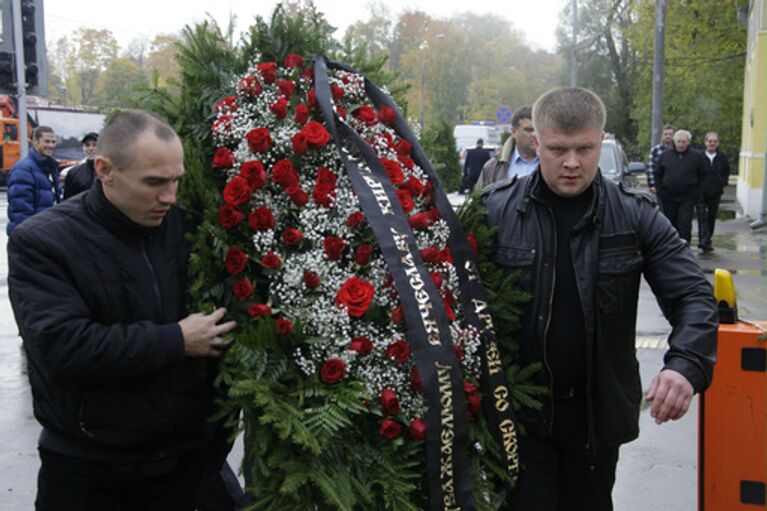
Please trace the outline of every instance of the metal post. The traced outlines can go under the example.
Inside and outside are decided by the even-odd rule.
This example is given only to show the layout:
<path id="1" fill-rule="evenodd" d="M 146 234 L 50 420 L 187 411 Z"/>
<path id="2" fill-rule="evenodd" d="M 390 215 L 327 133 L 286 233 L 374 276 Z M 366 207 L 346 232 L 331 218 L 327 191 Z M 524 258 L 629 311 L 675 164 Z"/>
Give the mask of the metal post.
<path id="1" fill-rule="evenodd" d="M 12 8 L 13 22 L 13 31 L 15 51 L 15 65 L 17 89 L 17 108 L 19 123 L 20 158 L 27 157 L 28 151 L 27 105 L 25 71 L 25 61 L 22 22 L 21 0 L 13 0 Z"/>
<path id="2" fill-rule="evenodd" d="M 659 143 L 661 134 L 663 101 L 663 91 L 665 55 L 665 31 L 666 9 L 666 0 L 656 0 L 656 13 L 655 36 L 653 67 L 652 100 L 651 136 L 650 143 L 651 147 Z"/>
<path id="3" fill-rule="evenodd" d="M 755 230 L 767 225 L 767 139 L 766 137 L 763 156 L 764 160 L 762 183 L 761 211 L 759 215 L 759 218 L 750 223 L 751 229 Z M 767 134 L 767 125 L 766 123 L 765 128 Z"/>
<path id="4" fill-rule="evenodd" d="M 419 98 L 420 106 L 420 116 L 419 121 L 421 129 L 423 133 L 424 127 L 424 116 L 425 112 L 424 97 L 424 82 L 425 64 L 425 60 L 423 55 L 421 55 L 420 78 Z"/>
<path id="5" fill-rule="evenodd" d="M 571 87 L 577 87 L 577 63 L 576 56 L 577 34 L 577 0 L 572 0 L 572 34 L 571 57 L 571 67 L 570 71 L 571 77 Z"/>

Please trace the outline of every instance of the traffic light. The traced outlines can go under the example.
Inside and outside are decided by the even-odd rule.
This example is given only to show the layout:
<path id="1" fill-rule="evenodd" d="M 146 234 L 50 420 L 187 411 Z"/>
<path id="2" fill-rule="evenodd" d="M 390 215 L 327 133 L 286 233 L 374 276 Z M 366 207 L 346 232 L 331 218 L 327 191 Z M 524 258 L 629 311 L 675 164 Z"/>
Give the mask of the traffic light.
<path id="1" fill-rule="evenodd" d="M 9 92 L 14 92 L 16 79 L 14 64 L 14 55 L 6 52 L 0 52 L 0 91 Z"/>
<path id="2" fill-rule="evenodd" d="M 25 62 L 25 76 L 28 92 L 32 94 L 47 95 L 47 71 L 42 0 L 21 0 L 22 27 Z"/>

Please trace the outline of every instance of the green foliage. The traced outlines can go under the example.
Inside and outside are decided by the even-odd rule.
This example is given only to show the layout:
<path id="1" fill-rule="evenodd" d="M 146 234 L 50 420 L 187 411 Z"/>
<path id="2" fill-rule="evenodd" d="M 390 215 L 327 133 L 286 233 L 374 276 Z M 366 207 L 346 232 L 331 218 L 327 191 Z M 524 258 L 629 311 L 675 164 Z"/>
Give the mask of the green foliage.
<path id="1" fill-rule="evenodd" d="M 462 171 L 460 166 L 456 149 L 456 142 L 452 132 L 451 126 L 446 123 L 438 123 L 440 124 L 431 125 L 421 134 L 421 143 L 435 170 L 446 192 L 451 192 L 458 191 L 461 185 Z"/>

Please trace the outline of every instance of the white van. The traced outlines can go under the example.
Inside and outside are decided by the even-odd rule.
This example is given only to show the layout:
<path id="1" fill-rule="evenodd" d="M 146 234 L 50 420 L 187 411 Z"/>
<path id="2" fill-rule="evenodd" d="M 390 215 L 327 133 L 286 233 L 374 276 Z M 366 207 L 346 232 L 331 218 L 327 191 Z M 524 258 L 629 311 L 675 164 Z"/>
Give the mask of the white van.
<path id="1" fill-rule="evenodd" d="M 493 123 L 481 122 L 475 122 L 477 123 L 456 125 L 453 132 L 454 137 L 456 141 L 456 148 L 462 160 L 466 150 L 475 147 L 478 139 L 483 139 L 485 148 L 491 151 L 491 156 L 494 152 L 501 144 L 501 129 Z"/>

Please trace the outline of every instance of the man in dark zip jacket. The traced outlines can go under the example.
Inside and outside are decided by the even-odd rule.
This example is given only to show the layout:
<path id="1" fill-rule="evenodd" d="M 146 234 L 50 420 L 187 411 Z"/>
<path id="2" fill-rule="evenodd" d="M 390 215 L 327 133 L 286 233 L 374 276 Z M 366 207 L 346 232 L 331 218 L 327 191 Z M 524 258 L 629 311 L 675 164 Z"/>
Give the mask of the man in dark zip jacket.
<path id="1" fill-rule="evenodd" d="M 546 92 L 533 106 L 534 141 L 541 164 L 531 175 L 490 186 L 483 195 L 489 225 L 497 228 L 494 262 L 510 273 L 519 273 L 518 285 L 534 297 L 526 306 L 519 335 L 521 363 L 541 362 L 538 382 L 549 389 L 541 410 L 522 408 L 518 416 L 528 434 L 520 439 L 521 474 L 507 506 L 514 511 L 604 511 L 613 509 L 611 495 L 620 445 L 637 437 L 642 388 L 635 352 L 635 330 L 640 279 L 643 273 L 673 328 L 663 370 L 650 383 L 647 399 L 652 403 L 651 413 L 658 423 L 683 417 L 695 392 L 702 392 L 711 382 L 716 347 L 717 315 L 712 290 L 687 246 L 650 198 L 633 193 L 600 176 L 598 165 L 605 118 L 604 104 L 594 93 L 581 88 L 564 88 Z"/>
<path id="2" fill-rule="evenodd" d="M 184 171 L 182 146 L 175 132 L 163 121 L 143 111 L 125 111 L 112 118 L 99 139 L 95 166 L 98 179 L 89 191 L 32 217 L 14 229 L 9 242 L 9 294 L 27 357 L 35 416 L 43 427 L 39 442 L 40 464 L 36 510 L 94 510 L 98 509 L 195 510 L 204 469 L 203 458 L 210 434 L 208 420 L 212 411 L 212 365 L 229 343 L 220 337 L 235 328 L 233 322 L 219 324 L 225 309 L 189 315 L 184 311 L 188 249 L 182 212 L 175 207 L 177 185 Z"/>

